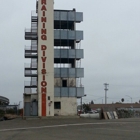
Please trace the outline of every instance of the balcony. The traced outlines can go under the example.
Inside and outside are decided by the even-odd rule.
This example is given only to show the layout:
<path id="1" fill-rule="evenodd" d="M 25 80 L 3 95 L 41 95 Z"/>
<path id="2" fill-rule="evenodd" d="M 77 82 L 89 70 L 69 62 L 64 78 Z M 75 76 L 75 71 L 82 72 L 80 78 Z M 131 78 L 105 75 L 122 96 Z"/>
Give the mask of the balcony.
<path id="1" fill-rule="evenodd" d="M 57 78 L 61 78 L 59 77 L 64 78 L 69 78 L 67 77 L 72 78 L 80 78 L 84 77 L 84 69 L 82 68 L 54 68 L 54 77 Z"/>
<path id="2" fill-rule="evenodd" d="M 84 96 L 84 87 L 74 87 L 76 88 L 72 87 L 68 87 L 70 88 L 66 87 L 67 88 L 62 87 L 55 87 L 54 90 L 54 97 L 75 97 L 79 98 Z"/>
<path id="3" fill-rule="evenodd" d="M 83 31 L 79 31 L 69 30 L 54 30 L 54 39 L 58 40 L 56 39 L 67 40 L 78 40 L 76 41 L 80 40 L 83 40 Z"/>
<path id="4" fill-rule="evenodd" d="M 37 46 L 38 45 L 38 41 L 36 40 L 31 40 L 31 46 Z"/>
<path id="5" fill-rule="evenodd" d="M 82 12 L 78 12 L 70 10 L 54 10 L 54 22 L 57 21 L 68 21 L 79 22 L 83 21 L 83 13 Z"/>
<path id="6" fill-rule="evenodd" d="M 79 12 L 71 11 L 63 11 L 57 10 L 55 11 L 54 12 L 54 29 L 74 29 L 74 26 L 75 22 L 78 23 L 82 21 L 83 21 L 83 13 Z"/>
<path id="7" fill-rule="evenodd" d="M 58 59 L 63 58 L 76 59 L 80 59 L 84 57 L 84 53 L 83 49 L 55 49 L 54 52 L 54 57 L 55 59 L 60 58 Z"/>
<path id="8" fill-rule="evenodd" d="M 37 24 L 38 19 L 37 15 L 32 15 L 31 18 L 31 22 L 36 22 Z"/>
<path id="9" fill-rule="evenodd" d="M 25 39 L 28 40 L 37 40 L 37 29 L 25 29 Z"/>
<path id="10" fill-rule="evenodd" d="M 25 77 L 37 77 L 37 70 L 31 70 L 25 69 L 24 73 Z"/>
<path id="11" fill-rule="evenodd" d="M 37 45 L 33 45 L 29 46 L 25 46 L 25 53 L 32 53 L 30 52 L 34 53 L 37 53 Z"/>
<path id="12" fill-rule="evenodd" d="M 24 93 L 27 94 L 37 94 L 37 88 L 35 88 L 25 87 L 24 89 Z"/>
<path id="13" fill-rule="evenodd" d="M 25 70 L 37 70 L 37 63 L 35 62 L 31 63 L 25 63 L 24 66 Z"/>
<path id="14" fill-rule="evenodd" d="M 38 15 L 36 11 L 32 11 L 31 16 L 31 21 L 32 23 L 35 22 L 37 23 L 38 19 L 38 17 L 37 19 Z"/>
<path id="15" fill-rule="evenodd" d="M 37 93 L 37 81 L 25 81 L 24 84 L 24 93 L 27 94 L 33 94 Z"/>
<path id="16" fill-rule="evenodd" d="M 60 10 L 54 10 L 54 23 L 58 21 L 60 22 L 61 21 L 70 21 L 79 23 L 79 22 L 83 21 L 83 13 L 81 12 L 76 12 L 71 10 L 67 11 L 69 10 L 64 11 Z M 38 20 L 37 14 L 34 13 L 36 12 L 32 12 L 31 21 L 33 22 L 37 22 Z"/>
<path id="17" fill-rule="evenodd" d="M 75 97 L 80 98 L 84 96 L 84 87 L 70 88 L 72 87 L 68 88 L 56 87 L 54 89 L 54 97 Z M 27 94 L 36 94 L 37 92 L 37 88 L 25 87 L 24 89 L 24 93 Z"/>
<path id="18" fill-rule="evenodd" d="M 82 68 L 54 68 L 54 78 L 61 78 L 59 77 L 64 78 L 80 78 L 84 77 L 84 69 Z M 24 73 L 25 77 L 37 77 L 37 68 L 27 68 L 26 66 Z"/>
<path id="19" fill-rule="evenodd" d="M 38 54 L 37 53 L 25 52 L 25 58 L 37 58 L 38 56 Z"/>
<path id="20" fill-rule="evenodd" d="M 32 22 L 31 25 L 31 29 L 36 31 L 38 27 L 38 23 L 36 22 Z"/>
<path id="21" fill-rule="evenodd" d="M 31 87 L 29 88 L 33 88 L 37 87 L 37 81 L 25 81 L 24 84 L 25 87 L 27 88 Z"/>
<path id="22" fill-rule="evenodd" d="M 64 41 L 71 40 L 71 41 L 76 40 L 76 42 L 81 42 L 79 41 L 83 40 L 83 31 L 66 30 L 54 30 L 54 40 L 59 41 L 59 40 L 63 41 L 64 39 Z M 37 40 L 38 38 L 37 33 L 37 29 L 26 29 L 25 32 L 25 39 L 28 40 Z"/>
<path id="23" fill-rule="evenodd" d="M 54 62 L 58 63 L 56 62 L 58 61 L 59 63 L 60 59 L 74 59 L 78 60 L 84 58 L 84 53 L 83 49 L 54 49 Z M 37 46 L 27 47 L 26 45 L 25 50 L 25 58 L 36 58 L 38 57 L 37 50 Z"/>

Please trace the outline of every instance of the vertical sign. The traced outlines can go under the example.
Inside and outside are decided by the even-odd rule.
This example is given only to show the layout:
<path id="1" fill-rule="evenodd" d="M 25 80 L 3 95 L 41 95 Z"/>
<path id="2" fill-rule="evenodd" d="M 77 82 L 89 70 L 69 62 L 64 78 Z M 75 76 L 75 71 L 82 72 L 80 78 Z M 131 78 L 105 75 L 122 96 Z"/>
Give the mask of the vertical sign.
<path id="1" fill-rule="evenodd" d="M 51 108 L 51 112 L 50 110 L 48 114 L 49 103 L 47 100 L 48 98 L 46 97 L 50 96 L 51 98 L 52 103 L 54 99 L 54 46 L 53 44 L 54 40 L 54 36 L 53 31 L 54 33 L 53 26 L 53 21 L 54 23 L 53 16 L 53 0 L 39 0 L 38 3 L 38 112 L 39 116 L 53 116 L 54 114 L 54 108 L 52 104 Z"/>

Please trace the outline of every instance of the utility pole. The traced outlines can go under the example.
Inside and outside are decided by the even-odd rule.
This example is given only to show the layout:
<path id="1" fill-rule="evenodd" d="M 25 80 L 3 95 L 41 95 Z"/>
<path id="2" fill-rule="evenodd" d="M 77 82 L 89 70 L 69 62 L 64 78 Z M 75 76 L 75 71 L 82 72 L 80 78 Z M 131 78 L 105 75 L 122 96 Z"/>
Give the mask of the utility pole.
<path id="1" fill-rule="evenodd" d="M 83 109 L 82 100 L 82 96 L 81 99 L 81 112 Z"/>
<path id="2" fill-rule="evenodd" d="M 104 82 L 105 90 L 104 88 L 105 92 L 105 104 L 107 104 L 107 93 L 109 84 L 105 83 Z"/>

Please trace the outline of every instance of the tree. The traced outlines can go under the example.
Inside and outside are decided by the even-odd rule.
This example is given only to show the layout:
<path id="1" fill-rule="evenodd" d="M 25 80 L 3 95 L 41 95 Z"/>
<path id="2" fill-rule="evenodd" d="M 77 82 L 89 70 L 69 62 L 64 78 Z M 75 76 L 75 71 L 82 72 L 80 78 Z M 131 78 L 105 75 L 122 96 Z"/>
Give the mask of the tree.
<path id="1" fill-rule="evenodd" d="M 93 100 L 92 99 L 91 104 L 94 104 Z"/>
<path id="2" fill-rule="evenodd" d="M 90 111 L 91 111 L 90 105 L 88 104 L 83 104 L 83 111 L 86 113 Z"/>
<path id="3" fill-rule="evenodd" d="M 121 101 L 124 102 L 124 98 L 122 98 Z"/>

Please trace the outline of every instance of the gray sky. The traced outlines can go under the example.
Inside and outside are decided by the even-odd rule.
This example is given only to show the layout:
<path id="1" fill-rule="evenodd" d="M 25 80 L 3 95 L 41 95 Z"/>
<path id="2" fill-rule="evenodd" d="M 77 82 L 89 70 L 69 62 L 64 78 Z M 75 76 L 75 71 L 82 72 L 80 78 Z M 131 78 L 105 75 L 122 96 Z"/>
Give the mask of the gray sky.
<path id="1" fill-rule="evenodd" d="M 85 78 L 81 81 L 85 87 L 85 93 L 88 96 L 83 98 L 84 102 L 88 102 L 93 100 L 97 103 L 101 103 L 103 99 L 99 97 L 104 97 L 104 87 L 103 83 L 109 83 L 108 102 L 113 102 L 120 101 L 122 97 L 125 98 L 125 102 L 130 102 L 130 98 L 125 96 L 128 95 L 133 97 L 133 101 L 138 101 L 140 98 L 140 7 L 139 9 L 140 1 L 138 0 L 86 0 L 88 1 L 80 0 L 55 0 L 55 9 L 71 9 L 76 8 L 77 11 L 84 13 L 84 22 L 80 24 L 77 24 L 77 30 L 84 30 L 84 41 L 82 41 L 82 48 L 85 50 L 84 59 L 81 66 L 85 68 Z M 12 104 L 23 100 L 24 82 L 24 63 L 28 61 L 24 59 L 24 45 L 30 45 L 30 42 L 24 40 L 24 28 L 30 28 L 31 24 L 31 11 L 36 9 L 36 0 L 16 0 L 8 1 L 10 0 L 1 0 L 0 11 L 0 16 L 1 20 L 0 25 L 0 62 L 1 66 L 0 81 L 0 94 L 9 98 Z"/>

